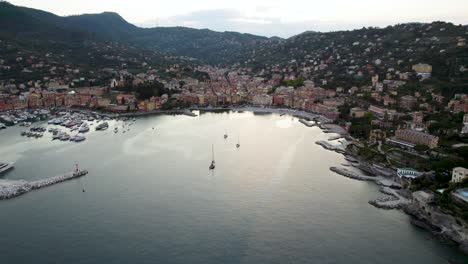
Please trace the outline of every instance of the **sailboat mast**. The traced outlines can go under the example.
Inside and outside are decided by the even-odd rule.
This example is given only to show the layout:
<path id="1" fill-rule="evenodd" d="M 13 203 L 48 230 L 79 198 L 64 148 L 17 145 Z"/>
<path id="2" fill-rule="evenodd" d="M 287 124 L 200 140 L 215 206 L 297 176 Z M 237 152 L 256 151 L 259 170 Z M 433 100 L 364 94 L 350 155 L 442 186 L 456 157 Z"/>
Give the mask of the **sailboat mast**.
<path id="1" fill-rule="evenodd" d="M 214 146 L 212 143 L 212 159 L 214 162 Z"/>

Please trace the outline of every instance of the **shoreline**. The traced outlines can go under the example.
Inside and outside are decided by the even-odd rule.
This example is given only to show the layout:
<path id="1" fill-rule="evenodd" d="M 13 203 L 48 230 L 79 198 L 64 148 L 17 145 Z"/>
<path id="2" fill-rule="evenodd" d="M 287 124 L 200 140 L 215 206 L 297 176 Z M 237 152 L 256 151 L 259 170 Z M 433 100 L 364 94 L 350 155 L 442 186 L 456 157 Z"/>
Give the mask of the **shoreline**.
<path id="1" fill-rule="evenodd" d="M 309 127 L 317 126 L 325 133 L 335 133 L 345 137 L 348 133 L 343 127 L 332 123 L 333 121 L 320 114 L 308 112 L 300 110 L 285 108 L 258 107 L 256 106 L 230 106 L 228 107 L 209 108 L 207 107 L 191 107 L 180 109 L 161 110 L 161 109 L 150 111 L 120 112 L 122 113 L 114 112 L 110 112 L 85 108 L 61 107 L 55 108 L 59 112 L 82 112 L 90 114 L 97 114 L 97 115 L 109 118 L 141 117 L 157 115 L 185 115 L 193 117 L 198 116 L 191 111 L 212 112 L 228 111 L 241 112 L 247 112 L 284 115 L 285 114 L 301 119 L 300 122 Z M 311 125 L 308 121 L 315 121 L 315 124 Z M 21 109 L 25 111 L 32 109 Z"/>
<path id="2" fill-rule="evenodd" d="M 356 180 L 373 182 L 379 186 L 379 192 L 385 195 L 373 200 L 369 200 L 368 203 L 377 208 L 387 210 L 400 210 L 410 217 L 410 224 L 428 231 L 435 236 L 454 242 L 459 250 L 464 254 L 468 254 L 468 230 L 462 226 L 458 224 L 458 221 L 452 215 L 444 213 L 441 209 L 434 205 L 430 204 L 421 204 L 415 196 L 419 192 L 412 193 L 408 190 L 403 189 L 401 185 L 390 178 L 392 177 L 381 173 L 375 173 L 381 171 L 373 165 L 365 165 L 371 169 L 363 170 L 363 166 L 356 155 L 349 153 L 342 153 L 346 157 L 345 159 L 352 164 L 351 166 L 366 172 L 370 172 L 371 176 L 362 175 L 356 172 L 351 171 L 343 167 L 330 167 L 330 171 L 342 176 Z"/>

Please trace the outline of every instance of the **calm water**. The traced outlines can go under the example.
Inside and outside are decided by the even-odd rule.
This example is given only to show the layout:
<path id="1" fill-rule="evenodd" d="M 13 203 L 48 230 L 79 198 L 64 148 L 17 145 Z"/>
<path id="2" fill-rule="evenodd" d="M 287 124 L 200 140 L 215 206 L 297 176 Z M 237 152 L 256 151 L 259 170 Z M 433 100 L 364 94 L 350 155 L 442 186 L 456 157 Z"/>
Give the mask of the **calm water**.
<path id="1" fill-rule="evenodd" d="M 89 132 L 84 143 L 52 142 L 49 135 L 37 140 L 19 137 L 20 126 L 0 131 L 0 160 L 15 161 L 15 169 L 4 175 L 3 179 L 37 179 L 72 171 L 75 161 L 91 172 L 86 177 L 30 193 L 15 199 L 0 202 L 0 258 L 7 263 L 258 263 L 445 263 L 449 260 L 458 263 L 468 263 L 468 258 L 462 255 L 453 247 L 432 239 L 431 235 L 410 225 L 408 217 L 399 211 L 387 211 L 374 208 L 366 202 L 380 195 L 373 184 L 344 178 L 329 171 L 327 167 L 345 162 L 341 155 L 323 149 L 314 142 L 330 137 L 319 129 L 306 127 L 290 117 L 275 115 L 255 115 L 251 113 L 226 113 L 222 114 L 204 114 L 196 118 L 185 116 L 163 116 L 138 119 L 127 133 L 113 134 L 114 120 L 107 132 Z M 214 144 L 217 168 L 212 172 L 207 171 L 211 158 L 211 144 Z M 241 149 L 234 148 L 240 134 Z M 222 139 L 224 132 L 230 134 L 227 140 Z"/>

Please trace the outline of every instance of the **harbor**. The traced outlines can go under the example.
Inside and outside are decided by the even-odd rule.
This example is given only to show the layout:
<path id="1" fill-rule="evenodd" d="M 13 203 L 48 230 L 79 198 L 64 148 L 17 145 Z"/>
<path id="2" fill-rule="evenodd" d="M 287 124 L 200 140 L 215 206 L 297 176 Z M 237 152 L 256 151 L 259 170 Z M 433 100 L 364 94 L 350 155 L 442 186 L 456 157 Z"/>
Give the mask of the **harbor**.
<path id="1" fill-rule="evenodd" d="M 43 253 L 52 248 L 60 257 L 58 263 L 78 263 L 76 255 L 93 262 L 111 263 L 119 261 L 137 263 L 163 262 L 187 251 L 194 252 L 187 262 L 200 263 L 214 263 L 226 260 L 215 257 L 212 252 L 248 252 L 240 262 L 257 263 L 270 258 L 282 263 L 298 257 L 301 263 L 308 263 L 312 259 L 326 260 L 339 249 L 343 258 L 341 263 L 359 263 L 363 256 L 355 257 L 354 252 L 366 252 L 365 261 L 389 257 L 393 262 L 438 264 L 441 256 L 446 259 L 466 260 L 456 249 L 428 239 L 429 234 L 417 230 L 411 225 L 407 216 L 399 211 L 380 211 L 367 202 L 382 196 L 378 186 L 359 181 L 351 181 L 328 170 L 348 162 L 342 154 L 326 150 L 314 142 L 327 141 L 336 135 L 324 133 L 318 128 L 308 128 L 290 116 L 275 114 L 257 115 L 251 112 L 207 112 L 195 117 L 180 115 L 158 115 L 126 120 L 124 129 L 122 119 L 100 120 L 109 124 L 109 129 L 97 132 L 95 119 L 83 143 L 53 141 L 48 131 L 39 139 L 19 136 L 24 127 L 14 126 L 1 131 L 0 154 L 1 162 L 14 162 L 14 168 L 1 175 L 1 179 L 24 186 L 71 170 L 70 166 L 76 162 L 89 171 L 87 175 L 34 191 L 31 186 L 29 192 L 16 198 L 0 201 L 0 213 L 4 227 L 0 241 L 4 246 L 3 257 L 23 263 L 30 261 L 24 250 L 35 257 L 35 262 L 44 263 L 51 260 Z M 303 253 L 285 256 L 278 252 L 286 247 Z M 377 245 L 384 250 L 378 254 L 365 250 L 370 245 Z M 389 236 L 398 241 L 407 241 L 414 247 L 396 246 Z M 332 245 L 328 251 L 313 246 L 320 242 Z M 31 125 L 57 127 L 65 131 L 63 126 L 46 124 L 47 120 Z M 366 239 L 355 240 L 363 234 L 364 225 Z M 209 166 L 214 159 L 216 167 L 210 171 Z M 95 248 L 102 248 L 102 254 L 95 254 Z M 119 133 L 113 132 L 117 123 Z M 341 144 L 335 140 L 330 144 Z"/>

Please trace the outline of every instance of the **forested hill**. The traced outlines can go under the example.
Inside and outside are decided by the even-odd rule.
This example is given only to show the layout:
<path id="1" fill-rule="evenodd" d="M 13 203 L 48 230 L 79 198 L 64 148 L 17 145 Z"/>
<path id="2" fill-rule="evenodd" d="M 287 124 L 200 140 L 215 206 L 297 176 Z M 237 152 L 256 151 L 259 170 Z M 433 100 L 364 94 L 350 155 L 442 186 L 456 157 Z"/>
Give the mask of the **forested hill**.
<path id="1" fill-rule="evenodd" d="M 234 32 L 217 32 L 206 29 L 196 29 L 181 27 L 140 28 L 129 23 L 118 14 L 110 12 L 63 17 L 44 11 L 23 7 L 16 6 L 6 2 L 0 2 L 0 37 L 11 40 L 15 39 L 25 44 L 43 44 L 51 41 L 69 44 L 90 40 L 111 41 L 116 41 L 146 49 L 152 49 L 159 52 L 182 56 L 192 57 L 212 64 L 241 62 L 249 56 L 249 51 L 259 44 L 277 42 L 281 40 Z"/>

